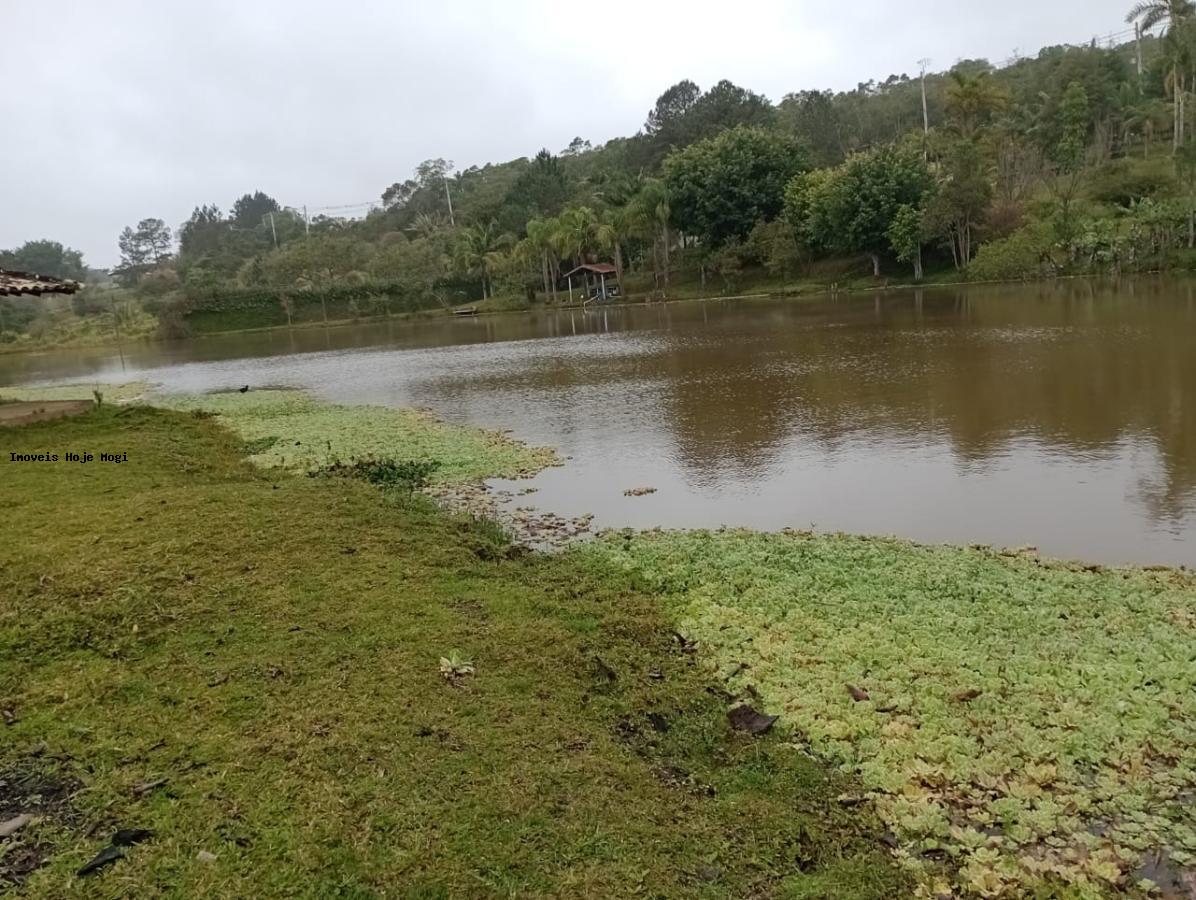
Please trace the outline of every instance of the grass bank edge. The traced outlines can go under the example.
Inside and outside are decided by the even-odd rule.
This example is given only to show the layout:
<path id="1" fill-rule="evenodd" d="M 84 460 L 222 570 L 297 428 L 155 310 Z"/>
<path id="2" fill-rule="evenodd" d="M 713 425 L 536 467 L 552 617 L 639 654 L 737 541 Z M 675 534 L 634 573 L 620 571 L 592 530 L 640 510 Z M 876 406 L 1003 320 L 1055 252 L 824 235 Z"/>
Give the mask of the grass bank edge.
<path id="1" fill-rule="evenodd" d="M 292 324 L 278 323 L 248 326 L 238 324 L 214 328 L 198 328 L 184 340 L 201 340 L 228 335 L 274 333 L 360 326 L 382 326 L 389 323 L 408 324 L 452 320 L 464 309 L 476 310 L 476 316 L 485 317 L 592 309 L 638 308 L 647 305 L 702 302 L 732 302 L 755 299 L 802 301 L 838 296 L 955 288 L 960 289 L 1012 285 L 1027 285 L 1071 281 L 1105 281 L 1123 278 L 1143 278 L 1165 275 L 1184 278 L 1193 276 L 1193 263 L 1121 274 L 1089 273 L 1045 275 L 1029 273 L 1023 276 L 987 279 L 962 277 L 954 270 L 931 273 L 920 282 L 908 275 L 890 275 L 878 280 L 870 275 L 848 274 L 840 278 L 793 279 L 765 277 L 754 278 L 720 291 L 685 282 L 674 285 L 667 297 L 658 297 L 653 291 L 634 291 L 627 298 L 597 305 L 585 305 L 579 300 L 552 304 L 539 297 L 533 302 L 521 296 L 503 296 L 447 308 L 437 307 L 387 314 L 366 314 L 300 321 Z M 147 327 L 117 339 L 115 334 L 100 328 L 83 337 L 31 338 L 0 344 L 0 354 L 29 354 L 69 349 L 133 347 L 178 341 L 178 336 L 164 336 Z"/>
<path id="2" fill-rule="evenodd" d="M 0 562 L 0 586 L 10 601 L 0 608 L 0 706 L 12 713 L 0 759 L 4 774 L 33 772 L 72 787 L 73 801 L 5 846 L 46 853 L 22 887 L 27 897 L 98 896 L 155 889 L 176 896 L 365 896 L 398 888 L 413 896 L 621 896 L 643 891 L 659 896 L 891 897 L 906 892 L 872 818 L 833 800 L 850 785 L 774 737 L 734 736 L 706 673 L 671 639 L 672 624 L 654 598 L 630 590 L 622 577 L 560 555 L 511 558 L 485 551 L 499 538 L 479 524 L 454 517 L 409 493 L 245 465 L 243 441 L 209 417 L 138 406 L 107 406 L 79 418 L 0 431 L 13 450 L 122 442 L 131 464 L 104 467 L 28 465 L 11 470 Z M 118 826 L 149 827 L 156 836 L 94 879 L 72 876 Z M 436 668 L 438 655 L 476 662 L 476 672 L 453 683 Z"/>

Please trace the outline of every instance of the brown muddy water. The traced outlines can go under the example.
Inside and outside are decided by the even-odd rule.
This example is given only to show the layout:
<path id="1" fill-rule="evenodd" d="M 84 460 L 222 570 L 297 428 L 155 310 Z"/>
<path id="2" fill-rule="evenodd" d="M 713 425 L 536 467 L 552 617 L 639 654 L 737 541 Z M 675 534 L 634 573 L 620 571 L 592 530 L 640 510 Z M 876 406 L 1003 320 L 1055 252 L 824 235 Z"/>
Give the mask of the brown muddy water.
<path id="1" fill-rule="evenodd" d="M 430 407 L 451 420 L 510 430 L 520 439 L 558 446 L 570 462 L 535 479 L 538 492 L 517 502 L 568 516 L 595 513 L 595 528 L 628 526 L 796 528 L 896 535 L 921 541 L 1037 547 L 1048 555 L 1117 563 L 1196 564 L 1196 280 L 1150 279 L 914 291 L 795 300 L 711 301 L 637 307 L 388 323 L 222 336 L 126 349 L 124 362 L 110 349 L 0 357 L 0 383 L 150 380 L 170 390 L 193 392 L 250 385 L 295 385 L 337 402 Z M 656 488 L 655 494 L 625 496 L 635 488 Z"/>

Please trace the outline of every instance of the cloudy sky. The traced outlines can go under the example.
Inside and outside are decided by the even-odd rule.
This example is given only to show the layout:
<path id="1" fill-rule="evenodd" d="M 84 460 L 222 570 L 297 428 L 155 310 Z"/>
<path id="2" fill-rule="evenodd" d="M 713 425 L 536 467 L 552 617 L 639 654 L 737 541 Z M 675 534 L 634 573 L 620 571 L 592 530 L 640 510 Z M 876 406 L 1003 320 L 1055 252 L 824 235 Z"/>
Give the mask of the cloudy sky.
<path id="1" fill-rule="evenodd" d="M 861 81 L 915 70 L 922 56 L 944 69 L 960 57 L 986 57 L 996 62 L 1052 44 L 1121 32 L 1128 0 L 919 0 L 860 0 L 845 5 L 799 0 L 615 0 L 580 5 L 554 0 L 337 0 L 0 0 L 0 32 L 9 37 L 0 58 L 0 248 L 45 236 L 80 248 L 93 266 L 117 262 L 116 235 L 123 226 L 152 215 L 175 227 L 198 203 L 215 202 L 225 209 L 245 190 L 264 189 L 286 205 L 320 207 L 365 203 L 428 157 L 444 156 L 462 167 L 563 148 L 577 134 L 596 143 L 636 132 L 660 91 L 687 76 L 705 87 L 724 77 L 778 100 L 787 92 L 808 88 L 849 88 Z"/>

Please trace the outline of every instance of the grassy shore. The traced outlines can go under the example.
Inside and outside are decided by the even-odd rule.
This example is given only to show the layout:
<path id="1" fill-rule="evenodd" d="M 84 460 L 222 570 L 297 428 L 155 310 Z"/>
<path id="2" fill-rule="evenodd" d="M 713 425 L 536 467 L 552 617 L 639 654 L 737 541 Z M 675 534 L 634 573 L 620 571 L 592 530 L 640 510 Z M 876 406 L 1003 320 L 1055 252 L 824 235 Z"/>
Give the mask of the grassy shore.
<path id="1" fill-rule="evenodd" d="M 50 323 L 35 336 L 23 331 L 4 331 L 0 339 L 0 353 L 25 353 L 61 349 L 101 346 L 131 345 L 157 339 L 159 321 L 157 317 L 139 309 L 122 317 L 118 337 L 113 325 L 113 314 L 107 311 L 84 315 L 78 315 L 68 312 L 51 319 Z"/>
<path id="2" fill-rule="evenodd" d="M 524 555 L 494 525 L 451 516 L 410 491 L 308 474 L 361 457 L 440 463 L 429 475 L 441 486 L 530 473 L 556 461 L 554 453 L 416 413 L 323 405 L 291 391 L 162 399 L 175 409 L 106 408 L 79 419 L 1 431 L 7 507 L 0 560 L 0 708 L 11 721 L 0 749 L 0 822 L 32 804 L 45 818 L 0 847 L 0 879 L 29 868 L 24 891 L 38 898 L 80 889 L 71 875 L 117 826 L 151 828 L 157 837 L 82 886 L 84 896 L 135 895 L 165 885 L 168 896 L 497 896 L 1020 897 L 1188 896 L 1196 864 L 1196 580 L 1189 572 L 1066 565 L 1019 553 L 801 533 L 611 533 L 556 555 Z M 728 727 L 727 708 L 743 698 L 781 719 L 773 735 L 752 739 Z M 129 452 L 127 464 L 9 463 L 9 452 Z M 20 784 L 40 785 L 53 802 L 22 800 Z M 141 388 L 112 389 L 125 400 Z"/>
<path id="3" fill-rule="evenodd" d="M 418 497 L 351 479 L 326 479 L 248 465 L 244 442 L 211 418 L 175 411 L 107 407 L 78 419 L 1 431 L 5 513 L 0 558 L 0 821 L 27 811 L 42 817 L 0 843 L 0 878 L 23 878 L 23 896 L 313 897 L 680 896 L 894 897 L 907 893 L 870 814 L 834 800 L 855 788 L 773 734 L 756 739 L 732 731 L 707 669 L 672 636 L 672 621 L 654 596 L 630 588 L 627 577 L 583 556 L 519 556 L 489 527 L 448 516 Z M 121 828 L 149 828 L 155 835 L 97 874 L 82 880 L 73 874 Z M 128 452 L 121 464 L 11 463 L 9 453 Z"/>

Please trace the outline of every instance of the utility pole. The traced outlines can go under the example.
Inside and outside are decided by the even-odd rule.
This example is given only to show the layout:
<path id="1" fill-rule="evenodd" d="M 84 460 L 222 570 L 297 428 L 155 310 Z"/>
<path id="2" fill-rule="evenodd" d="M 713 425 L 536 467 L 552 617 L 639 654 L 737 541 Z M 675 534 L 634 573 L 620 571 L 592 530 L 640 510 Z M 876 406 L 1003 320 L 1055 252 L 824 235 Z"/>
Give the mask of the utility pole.
<path id="1" fill-rule="evenodd" d="M 125 371 L 125 358 L 123 352 L 123 344 L 121 332 L 119 324 L 119 316 L 114 297 L 110 292 L 109 297 L 111 313 L 113 318 L 113 326 L 118 348 L 121 363 L 122 371 Z"/>
<path id="2" fill-rule="evenodd" d="M 444 180 L 444 184 L 450 220 L 450 225 L 455 227 L 455 221 L 448 178 L 445 175 Z"/>
<path id="3" fill-rule="evenodd" d="M 929 124 L 928 107 L 926 89 L 926 70 L 930 62 L 930 58 L 924 58 L 918 61 L 921 68 L 921 95 L 924 126 L 924 134 L 928 135 L 929 129 Z"/>
<path id="4" fill-rule="evenodd" d="M 278 249 L 278 242 L 273 213 L 272 212 L 267 214 L 270 222 L 273 238 L 274 245 L 276 250 Z"/>
<path id="5" fill-rule="evenodd" d="M 305 237 L 310 237 L 310 221 L 309 219 L 306 204 L 303 207 L 303 214 L 305 222 Z"/>
<path id="6" fill-rule="evenodd" d="M 1142 39 L 1141 26 L 1136 21 L 1135 26 L 1136 60 L 1137 68 L 1137 73 L 1139 81 L 1139 87 L 1141 90 L 1141 83 L 1143 75 Z"/>

